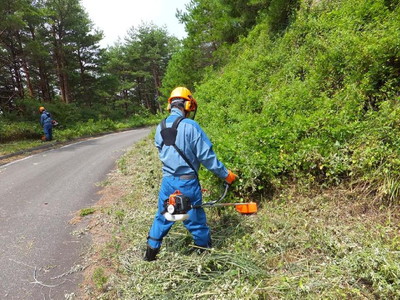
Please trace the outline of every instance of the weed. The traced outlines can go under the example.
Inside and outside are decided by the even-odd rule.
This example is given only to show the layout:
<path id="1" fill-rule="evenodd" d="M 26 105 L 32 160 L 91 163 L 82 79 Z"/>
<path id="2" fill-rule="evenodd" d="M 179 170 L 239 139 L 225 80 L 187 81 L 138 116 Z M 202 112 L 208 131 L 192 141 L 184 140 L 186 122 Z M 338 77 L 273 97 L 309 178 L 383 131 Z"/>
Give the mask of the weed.
<path id="1" fill-rule="evenodd" d="M 94 208 L 83 208 L 85 209 L 81 209 L 79 215 L 82 217 L 92 214 L 97 210 Z"/>
<path id="2" fill-rule="evenodd" d="M 386 176 L 384 180 L 383 184 L 380 188 L 381 196 L 384 202 L 389 205 L 392 205 L 400 202 L 400 178 L 396 177 L 397 178 L 394 178 L 390 176 Z"/>
<path id="3" fill-rule="evenodd" d="M 105 272 L 103 268 L 99 267 L 93 273 L 93 281 L 98 289 L 101 290 L 103 289 L 108 280 L 108 278 L 109 277 L 105 276 Z"/>
<path id="4" fill-rule="evenodd" d="M 119 159 L 117 165 L 118 163 L 118 168 L 121 172 L 122 174 L 127 175 L 127 166 L 125 157 L 124 156 Z"/>
<path id="5" fill-rule="evenodd" d="M 12 153 L 16 153 L 22 151 L 22 152 L 27 149 L 31 149 L 40 146 L 43 142 L 39 139 L 35 140 L 26 140 L 17 142 L 17 141 L 10 142 L 6 143 L 0 143 L 0 155 L 6 155 Z"/>
<path id="6" fill-rule="evenodd" d="M 207 209 L 207 215 L 212 234 L 214 248 L 201 254 L 189 250 L 193 247 L 192 238 L 181 223 L 176 223 L 165 238 L 157 261 L 150 263 L 143 261 L 146 239 L 156 208 L 158 187 L 161 177 L 161 168 L 151 139 L 147 139 L 125 154 L 125 160 L 129 170 L 128 176 L 120 174 L 112 179 L 110 185 L 129 183 L 130 188 L 126 196 L 118 199 L 106 221 L 116 225 L 113 240 L 106 246 L 104 259 L 112 260 L 110 264 L 117 265 L 120 272 L 115 272 L 116 284 L 110 291 L 100 291 L 103 297 L 117 293 L 121 299 L 193 299 L 206 297 L 212 299 L 310 299 L 321 298 L 330 299 L 349 298 L 353 299 L 398 298 L 400 272 L 399 241 L 397 235 L 397 225 L 400 219 L 395 210 L 382 208 L 378 210 L 371 205 L 373 195 L 368 196 L 357 190 L 352 191 L 345 187 L 317 192 L 303 189 L 293 190 L 292 186 L 284 189 L 270 201 L 264 202 L 256 215 L 240 216 L 232 209 Z M 155 187 L 148 189 L 150 177 Z M 208 188 L 208 183 L 203 181 L 203 187 Z"/>
<path id="7" fill-rule="evenodd" d="M 257 193 L 267 195 L 270 189 L 278 189 L 280 183 L 288 179 L 310 186 L 316 185 L 335 186 L 354 178 L 362 178 L 376 183 L 376 193 L 381 185 L 390 201 L 400 201 L 393 192 L 397 189 L 385 179 L 389 174 L 394 178 L 399 176 L 400 158 L 399 154 L 400 136 L 399 118 L 400 114 L 399 96 L 400 90 L 398 46 L 400 42 L 398 33 L 400 5 L 393 5 L 393 9 L 387 9 L 387 1 L 348 0 L 344 1 L 317 1 L 309 7 L 305 1 L 296 13 L 296 17 L 283 35 L 270 38 L 271 29 L 267 19 L 260 21 L 251 33 L 235 46 L 228 64 L 221 69 L 208 75 L 206 80 L 197 86 L 195 96 L 201 107 L 197 119 L 209 135 L 221 160 L 240 175 L 242 195 Z"/>

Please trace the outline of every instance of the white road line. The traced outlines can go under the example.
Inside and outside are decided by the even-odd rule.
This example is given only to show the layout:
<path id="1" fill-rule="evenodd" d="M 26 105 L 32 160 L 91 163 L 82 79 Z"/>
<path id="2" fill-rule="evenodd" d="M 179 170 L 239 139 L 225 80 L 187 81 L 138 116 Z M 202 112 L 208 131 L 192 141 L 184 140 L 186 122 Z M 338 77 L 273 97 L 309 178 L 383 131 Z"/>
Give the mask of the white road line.
<path id="1" fill-rule="evenodd" d="M 13 161 L 4 165 L 2 165 L 1 164 L 0 169 L 5 168 L 8 166 L 9 166 L 18 162 L 26 160 L 34 156 L 32 155 L 29 156 L 15 161 Z"/>

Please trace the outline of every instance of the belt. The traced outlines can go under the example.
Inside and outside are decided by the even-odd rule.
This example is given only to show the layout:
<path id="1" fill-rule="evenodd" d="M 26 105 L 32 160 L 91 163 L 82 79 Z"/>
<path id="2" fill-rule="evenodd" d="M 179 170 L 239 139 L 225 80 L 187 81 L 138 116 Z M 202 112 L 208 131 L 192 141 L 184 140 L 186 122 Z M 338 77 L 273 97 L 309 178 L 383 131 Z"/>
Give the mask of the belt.
<path id="1" fill-rule="evenodd" d="M 197 176 L 193 174 L 190 174 L 186 175 L 182 175 L 178 177 L 183 180 L 187 180 L 196 179 L 197 177 Z"/>

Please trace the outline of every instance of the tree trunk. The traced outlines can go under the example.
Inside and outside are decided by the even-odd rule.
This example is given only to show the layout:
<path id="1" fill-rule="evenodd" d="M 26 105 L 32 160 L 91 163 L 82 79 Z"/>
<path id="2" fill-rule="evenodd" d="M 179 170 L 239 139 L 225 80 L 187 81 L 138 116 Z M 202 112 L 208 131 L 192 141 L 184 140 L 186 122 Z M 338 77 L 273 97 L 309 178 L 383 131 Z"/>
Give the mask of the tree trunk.
<path id="1" fill-rule="evenodd" d="M 81 96 L 83 96 L 85 104 L 88 104 L 90 108 L 92 106 L 91 99 L 89 92 L 88 86 L 87 85 L 87 81 L 85 75 L 86 71 L 83 59 L 82 60 L 81 49 L 78 44 L 77 50 L 79 63 L 80 71 L 80 85 L 82 92 Z"/>
<path id="2" fill-rule="evenodd" d="M 43 100 L 46 102 L 50 102 L 52 98 L 50 92 L 50 87 L 48 77 L 46 72 L 45 69 L 43 60 L 41 59 L 39 62 L 39 81 L 40 89 L 42 96 Z"/>
<path id="3" fill-rule="evenodd" d="M 20 59 L 22 68 L 25 74 L 26 83 L 28 90 L 29 95 L 32 99 L 34 96 L 34 92 L 31 80 L 30 73 L 28 66 L 28 64 L 26 58 L 24 54 L 21 38 L 20 32 L 18 30 L 16 33 L 17 41 L 18 39 L 19 53 Z"/>
<path id="4" fill-rule="evenodd" d="M 57 38 L 57 29 L 54 25 L 53 27 L 54 49 L 55 60 L 56 62 L 57 76 L 59 81 L 59 85 L 61 94 L 62 101 L 66 103 L 67 105 L 69 102 L 69 96 L 67 79 L 67 75 L 65 71 L 64 55 L 64 51 L 62 45 L 61 36 L 59 33 Z"/>
<path id="5" fill-rule="evenodd" d="M 44 102 L 49 102 L 53 99 L 50 93 L 50 86 L 49 79 L 47 74 L 45 65 L 45 61 L 42 57 L 38 55 L 36 59 L 32 58 L 34 63 L 38 66 L 38 73 L 39 79 L 38 77 L 39 85 L 37 89 L 38 89 L 38 93 L 41 97 Z M 29 30 L 31 34 L 32 41 L 36 41 L 36 31 L 34 26 L 33 25 L 29 25 Z"/>
<path id="6" fill-rule="evenodd" d="M 160 112 L 162 110 L 159 101 L 157 101 L 155 100 L 159 98 L 159 89 L 161 86 L 161 82 L 157 66 L 153 64 L 152 69 L 153 76 L 155 88 L 155 96 L 153 100 L 153 108 L 152 112 L 156 113 L 157 109 L 157 105 Z"/>
<path id="7" fill-rule="evenodd" d="M 12 54 L 13 58 L 13 61 L 11 69 L 10 67 L 12 79 L 15 88 L 18 92 L 19 97 L 22 98 L 24 97 L 24 91 L 22 83 L 22 77 L 20 71 L 20 70 L 17 59 L 15 55 L 15 53 Z"/>

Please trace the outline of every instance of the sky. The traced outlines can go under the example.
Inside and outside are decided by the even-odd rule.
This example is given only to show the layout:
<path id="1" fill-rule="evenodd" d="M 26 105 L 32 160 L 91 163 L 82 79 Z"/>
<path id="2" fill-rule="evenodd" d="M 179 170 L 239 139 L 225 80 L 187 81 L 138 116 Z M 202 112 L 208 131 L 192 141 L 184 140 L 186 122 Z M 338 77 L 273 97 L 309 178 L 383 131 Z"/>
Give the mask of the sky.
<path id="1" fill-rule="evenodd" d="M 81 0 L 81 3 L 89 15 L 90 20 L 94 23 L 94 27 L 103 31 L 104 38 L 99 44 L 103 47 L 112 46 L 120 37 L 121 41 L 127 35 L 127 31 L 133 26 L 137 27 L 143 22 L 151 22 L 160 27 L 165 25 L 169 34 L 182 38 L 186 36 L 184 25 L 179 23 L 175 15 L 177 9 L 185 11 L 185 4 L 189 4 L 190 0 L 100 0 Z"/>

